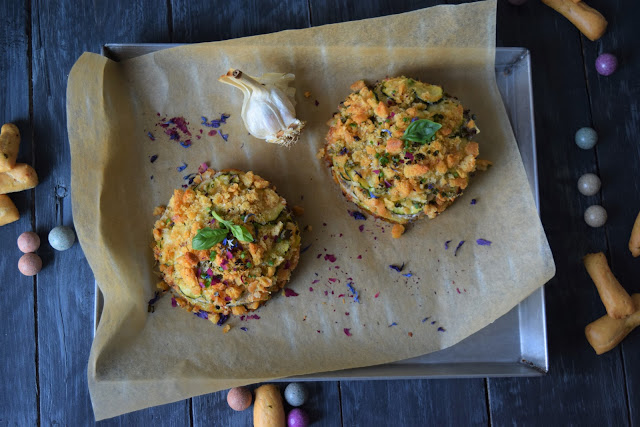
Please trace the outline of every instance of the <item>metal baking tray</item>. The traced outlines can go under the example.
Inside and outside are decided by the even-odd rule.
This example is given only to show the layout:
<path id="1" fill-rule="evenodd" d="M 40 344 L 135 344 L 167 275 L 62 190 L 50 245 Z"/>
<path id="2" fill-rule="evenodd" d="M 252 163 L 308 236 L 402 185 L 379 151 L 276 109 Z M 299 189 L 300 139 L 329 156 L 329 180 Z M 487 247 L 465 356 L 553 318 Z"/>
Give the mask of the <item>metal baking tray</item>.
<path id="1" fill-rule="evenodd" d="M 418 357 L 382 365 L 345 370 L 318 373 L 290 378 L 285 380 L 333 380 L 480 377 L 537 376 L 548 373 L 548 360 L 544 289 L 540 288 L 508 313 L 478 332 L 449 348 Z M 515 135 L 532 192 L 539 210 L 539 201 L 531 74 L 531 59 L 529 51 L 524 48 L 497 48 L 495 62 L 496 80 Z M 167 48 L 179 46 L 178 44 L 108 44 L 103 46 L 102 55 L 116 61 L 125 60 Z M 98 325 L 103 305 L 103 297 L 96 283 L 95 294 L 95 309 L 94 328 Z"/>

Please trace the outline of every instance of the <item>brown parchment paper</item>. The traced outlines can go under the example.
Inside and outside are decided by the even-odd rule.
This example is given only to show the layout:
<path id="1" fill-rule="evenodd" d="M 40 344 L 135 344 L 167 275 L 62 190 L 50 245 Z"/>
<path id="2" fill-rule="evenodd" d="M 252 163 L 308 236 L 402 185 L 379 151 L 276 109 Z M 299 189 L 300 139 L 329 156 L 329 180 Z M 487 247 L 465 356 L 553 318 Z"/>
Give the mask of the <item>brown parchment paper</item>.
<path id="1" fill-rule="evenodd" d="M 286 376 L 378 364 L 413 357 L 451 346 L 497 319 L 551 278 L 556 271 L 494 76 L 495 0 L 455 6 L 440 6 L 399 15 L 227 41 L 177 47 L 116 64 L 95 54 L 84 53 L 70 72 L 67 97 L 68 127 L 72 156 L 73 212 L 79 239 L 104 297 L 104 308 L 90 353 L 88 379 L 96 420 L 227 388 Z M 159 300 L 154 313 L 147 313 L 147 302 L 153 295 L 157 279 L 150 250 L 153 206 L 166 204 L 173 190 L 184 183 L 182 176 L 193 172 L 205 160 L 215 169 L 230 168 L 252 170 L 273 182 L 290 204 L 306 208 L 299 225 L 313 227 L 302 235 L 305 251 L 289 285 L 300 296 L 287 298 L 279 294 L 257 312 L 259 320 L 230 319 L 232 330 L 224 336 L 220 327 L 171 306 L 169 297 Z M 391 239 L 389 225 L 371 219 L 359 221 L 348 215 L 350 208 L 324 166 L 314 155 L 323 144 L 329 118 L 349 92 L 349 84 L 361 78 L 370 81 L 401 74 L 442 85 L 477 116 L 481 157 L 495 162 L 490 171 L 476 175 L 464 196 L 436 220 L 416 222 L 401 239 Z M 290 72 L 296 75 L 298 117 L 308 122 L 300 142 L 288 150 L 248 136 L 240 116 L 242 93 L 216 80 L 232 66 L 257 77 L 264 72 Z M 185 116 L 194 135 L 204 128 L 203 137 L 186 150 L 162 133 L 157 112 L 164 117 Z M 220 113 L 231 114 L 222 130 L 229 140 L 208 136 L 200 117 L 218 118 Z M 345 284 L 351 283 L 360 294 L 356 304 Z M 404 264 L 402 274 L 390 269 L 389 264 Z M 479 237 L 493 242 L 490 247 L 475 244 Z M 175 169 L 184 162 L 189 166 L 181 173 Z M 465 243 L 454 256 L 455 246 L 464 239 Z"/>

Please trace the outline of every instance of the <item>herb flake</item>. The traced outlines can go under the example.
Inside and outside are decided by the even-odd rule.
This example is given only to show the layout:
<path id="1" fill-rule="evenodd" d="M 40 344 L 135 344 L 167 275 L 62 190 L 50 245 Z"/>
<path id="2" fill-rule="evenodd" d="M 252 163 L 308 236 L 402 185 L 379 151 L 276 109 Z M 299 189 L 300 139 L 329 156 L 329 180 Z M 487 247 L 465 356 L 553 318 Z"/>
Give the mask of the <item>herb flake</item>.
<path id="1" fill-rule="evenodd" d="M 401 139 L 425 144 L 431 142 L 435 136 L 436 132 L 443 126 L 441 124 L 425 119 L 421 119 L 412 122 L 407 128 Z"/>

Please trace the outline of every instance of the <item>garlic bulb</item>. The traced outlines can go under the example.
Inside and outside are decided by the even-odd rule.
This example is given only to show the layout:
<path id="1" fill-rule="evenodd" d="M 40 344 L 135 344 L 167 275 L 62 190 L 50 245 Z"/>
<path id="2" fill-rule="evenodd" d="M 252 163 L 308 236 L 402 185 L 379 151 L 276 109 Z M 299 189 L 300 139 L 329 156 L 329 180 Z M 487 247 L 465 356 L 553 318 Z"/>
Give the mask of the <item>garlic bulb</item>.
<path id="1" fill-rule="evenodd" d="M 305 123 L 295 118 L 295 102 L 294 97 L 295 89 L 287 85 L 296 77 L 292 74 L 270 73 L 265 74 L 259 78 L 254 78 L 238 70 L 230 69 L 226 74 L 220 77 L 219 81 L 229 84 L 243 91 L 244 99 L 241 114 L 245 126 L 251 135 L 268 142 L 288 146 L 296 142 Z"/>

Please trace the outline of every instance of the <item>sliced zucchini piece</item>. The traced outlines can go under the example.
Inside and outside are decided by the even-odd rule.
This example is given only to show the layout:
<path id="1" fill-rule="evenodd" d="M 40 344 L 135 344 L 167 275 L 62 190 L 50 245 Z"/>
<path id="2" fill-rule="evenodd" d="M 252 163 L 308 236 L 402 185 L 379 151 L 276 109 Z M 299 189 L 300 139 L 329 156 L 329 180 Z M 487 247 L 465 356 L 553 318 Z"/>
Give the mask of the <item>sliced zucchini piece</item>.
<path id="1" fill-rule="evenodd" d="M 279 204 L 274 207 L 268 210 L 266 210 L 257 215 L 256 216 L 256 220 L 261 223 L 267 223 L 276 220 L 284 208 L 285 205 Z"/>
<path id="2" fill-rule="evenodd" d="M 416 82 L 414 89 L 416 97 L 423 102 L 428 103 L 433 103 L 438 101 L 442 98 L 443 94 L 442 87 L 435 85 L 431 85 L 423 83 Z"/>

